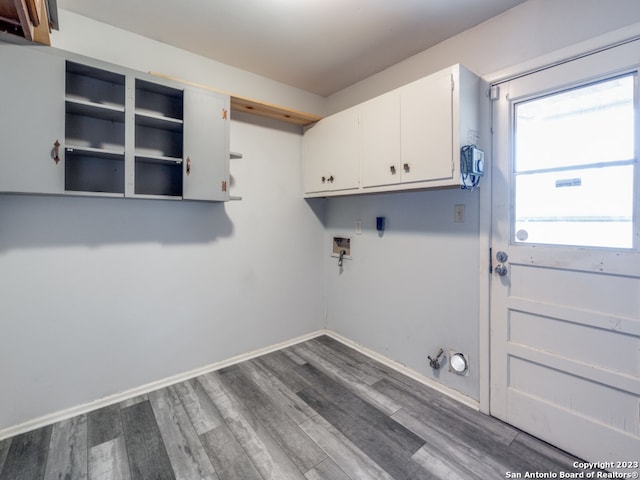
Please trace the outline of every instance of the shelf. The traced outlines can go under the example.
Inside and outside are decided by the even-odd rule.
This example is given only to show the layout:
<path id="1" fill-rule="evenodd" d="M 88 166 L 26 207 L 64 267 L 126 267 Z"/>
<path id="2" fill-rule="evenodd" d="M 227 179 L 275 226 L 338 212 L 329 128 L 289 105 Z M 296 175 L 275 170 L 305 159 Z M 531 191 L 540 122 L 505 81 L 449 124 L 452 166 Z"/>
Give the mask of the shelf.
<path id="1" fill-rule="evenodd" d="M 100 158 L 117 160 L 122 158 L 124 155 L 124 149 L 120 150 L 102 149 L 98 148 L 86 147 L 71 145 L 66 145 L 65 148 L 66 153 L 69 154 L 81 155 Z"/>
<path id="2" fill-rule="evenodd" d="M 160 78 L 167 79 L 196 87 L 202 89 L 230 96 L 230 106 L 232 111 L 237 111 L 274 119 L 302 126 L 307 126 L 320 120 L 324 117 L 317 115 L 308 113 L 292 109 L 278 105 L 238 95 L 208 86 L 173 77 L 156 72 L 149 73 Z"/>
<path id="3" fill-rule="evenodd" d="M 70 61 L 67 61 L 67 73 L 74 74 L 83 77 L 87 77 L 96 80 L 117 85 L 124 87 L 125 83 L 125 76 L 121 74 Z"/>
<path id="4" fill-rule="evenodd" d="M 108 105 L 89 101 L 70 97 L 66 97 L 66 113 L 69 114 L 85 116 L 112 121 L 124 122 L 124 114 L 125 110 L 124 106 Z"/>
<path id="5" fill-rule="evenodd" d="M 231 95 L 231 107 L 232 111 L 238 111 L 264 117 L 278 120 L 302 126 L 307 126 L 322 119 L 324 117 L 291 109 L 277 105 L 249 98 Z"/>
<path id="6" fill-rule="evenodd" d="M 177 132 L 182 131 L 183 125 L 183 120 L 160 115 L 160 114 L 136 110 L 135 115 L 136 121 L 136 125 L 153 128 Z"/>
<path id="7" fill-rule="evenodd" d="M 154 200 L 162 200 L 179 201 L 183 200 L 181 196 L 158 195 L 150 194 L 135 194 L 134 193 L 133 198 L 139 199 Z"/>
<path id="8" fill-rule="evenodd" d="M 93 197 L 114 198 L 123 198 L 125 193 L 120 193 L 98 192 L 93 191 L 71 190 L 64 191 L 65 195 L 76 196 L 89 196 Z"/>
<path id="9" fill-rule="evenodd" d="M 182 90 L 148 82 L 140 79 L 136 79 L 135 84 L 135 105 L 136 121 L 151 122 L 145 125 L 157 128 L 163 128 L 172 129 L 182 128 L 183 110 L 183 92 Z M 173 127 L 163 127 L 162 122 L 165 122 Z"/>
<path id="10" fill-rule="evenodd" d="M 91 192 L 115 194 L 124 194 L 124 155 L 103 154 L 106 152 L 95 149 L 80 149 L 82 150 L 67 152 L 65 159 L 65 192 Z"/>
<path id="11" fill-rule="evenodd" d="M 143 161 L 136 159 L 135 166 L 135 181 L 134 192 L 136 196 L 141 195 L 146 195 L 176 197 L 182 197 L 183 172 L 181 163 L 161 161 Z"/>
<path id="12" fill-rule="evenodd" d="M 140 154 L 136 153 L 135 156 L 136 161 L 147 162 L 152 163 L 175 164 L 183 164 L 183 159 L 181 158 L 158 155 Z"/>

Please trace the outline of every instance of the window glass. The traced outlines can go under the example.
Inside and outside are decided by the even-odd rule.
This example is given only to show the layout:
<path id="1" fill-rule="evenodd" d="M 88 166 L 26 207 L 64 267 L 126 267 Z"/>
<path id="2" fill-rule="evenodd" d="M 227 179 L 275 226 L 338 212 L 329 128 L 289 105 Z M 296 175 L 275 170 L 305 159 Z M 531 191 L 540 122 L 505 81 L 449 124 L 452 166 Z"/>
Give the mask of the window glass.
<path id="1" fill-rule="evenodd" d="M 634 74 L 605 81 L 516 104 L 515 109 L 515 158 L 514 162 L 515 188 L 515 224 L 513 230 L 515 242 L 604 247 L 633 248 L 633 224 L 635 149 Z"/>

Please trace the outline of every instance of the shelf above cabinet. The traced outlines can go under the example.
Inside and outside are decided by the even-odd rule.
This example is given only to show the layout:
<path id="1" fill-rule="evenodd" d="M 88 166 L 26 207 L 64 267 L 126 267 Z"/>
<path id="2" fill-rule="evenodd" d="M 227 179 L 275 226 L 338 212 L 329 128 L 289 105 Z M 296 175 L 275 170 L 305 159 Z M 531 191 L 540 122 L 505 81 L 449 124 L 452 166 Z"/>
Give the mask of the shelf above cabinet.
<path id="1" fill-rule="evenodd" d="M 259 100 L 238 95 L 205 85 L 192 82 L 160 73 L 156 72 L 150 72 L 151 75 L 188 85 L 229 96 L 230 98 L 230 107 L 232 111 L 249 113 L 250 114 L 274 119 L 301 126 L 307 126 L 322 119 L 322 116 L 296 110 Z"/>

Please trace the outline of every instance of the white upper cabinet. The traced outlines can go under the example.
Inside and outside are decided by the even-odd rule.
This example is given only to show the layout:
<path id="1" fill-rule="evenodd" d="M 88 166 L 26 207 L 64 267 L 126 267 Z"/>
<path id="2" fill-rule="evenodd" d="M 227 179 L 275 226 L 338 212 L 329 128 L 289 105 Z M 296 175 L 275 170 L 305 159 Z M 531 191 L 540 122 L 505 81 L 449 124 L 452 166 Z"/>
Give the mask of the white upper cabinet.
<path id="1" fill-rule="evenodd" d="M 328 191 L 335 192 L 341 192 L 359 188 L 359 109 L 351 108 L 321 120 L 306 130 L 303 141 L 304 185 L 305 193 L 322 192 Z"/>
<path id="2" fill-rule="evenodd" d="M 460 148 L 468 144 L 477 144 L 479 136 L 479 78 L 460 65 L 455 65 L 319 121 L 315 127 L 305 132 L 305 168 L 306 174 L 305 193 L 307 197 L 367 193 L 455 186 L 460 186 Z M 352 178 L 350 190 L 337 190 L 330 184 L 318 182 L 328 171 L 327 166 L 339 156 L 338 147 L 342 145 L 350 145 L 350 157 L 359 158 L 356 178 Z M 346 136 L 354 133 L 335 120 L 346 113 L 354 117 L 359 113 L 360 119 L 358 135 L 359 142 Z M 336 125 L 336 128 L 316 128 L 323 125 Z"/>
<path id="3" fill-rule="evenodd" d="M 65 84 L 65 61 L 61 58 L 38 52 L 38 48 L 0 43 L 0 88 L 2 92 L 2 105 L 0 109 L 0 192 L 60 194 L 64 189 L 65 156 L 63 152 L 65 116 L 64 94 Z"/>

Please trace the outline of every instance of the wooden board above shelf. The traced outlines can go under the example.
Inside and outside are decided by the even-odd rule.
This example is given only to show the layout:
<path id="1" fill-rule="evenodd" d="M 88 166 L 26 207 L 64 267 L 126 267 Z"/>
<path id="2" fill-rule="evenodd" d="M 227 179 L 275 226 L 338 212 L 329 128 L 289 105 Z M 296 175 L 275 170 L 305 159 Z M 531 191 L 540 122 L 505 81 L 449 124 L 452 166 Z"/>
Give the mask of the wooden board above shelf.
<path id="1" fill-rule="evenodd" d="M 252 114 L 279 120 L 298 125 L 305 126 L 319 121 L 323 117 L 295 110 L 285 108 L 280 106 L 242 97 L 231 95 L 231 109 L 237 111 L 241 111 Z"/>
<path id="2" fill-rule="evenodd" d="M 47 45 L 50 45 L 50 31 L 51 27 L 48 15 L 48 9 L 45 0 L 0 0 L 0 30 L 23 37 L 27 40 Z"/>
<path id="3" fill-rule="evenodd" d="M 264 117 L 280 120 L 285 122 L 303 126 L 307 126 L 320 120 L 324 117 L 284 107 L 270 103 L 237 95 L 204 85 L 187 81 L 155 72 L 150 72 L 152 75 L 186 84 L 207 90 L 231 96 L 231 111 L 243 112 Z"/>

